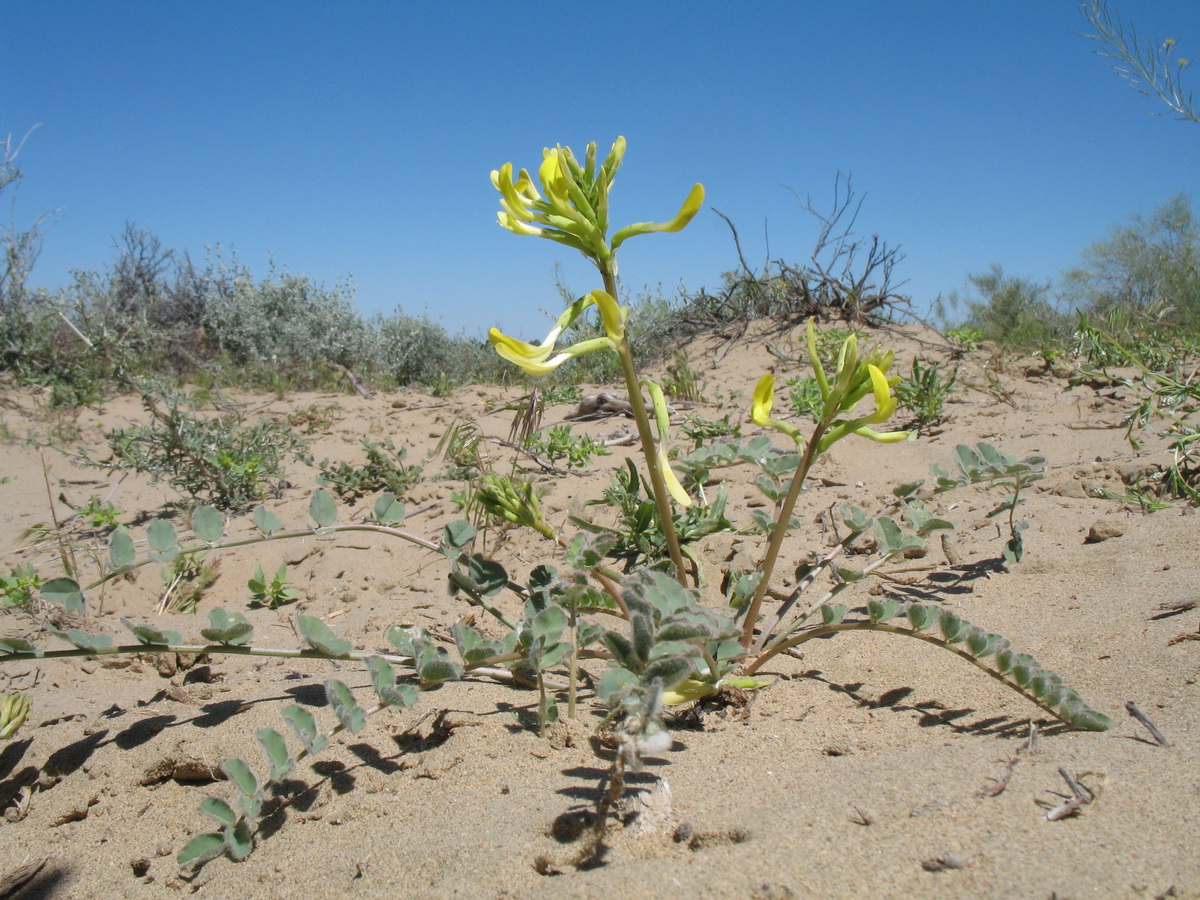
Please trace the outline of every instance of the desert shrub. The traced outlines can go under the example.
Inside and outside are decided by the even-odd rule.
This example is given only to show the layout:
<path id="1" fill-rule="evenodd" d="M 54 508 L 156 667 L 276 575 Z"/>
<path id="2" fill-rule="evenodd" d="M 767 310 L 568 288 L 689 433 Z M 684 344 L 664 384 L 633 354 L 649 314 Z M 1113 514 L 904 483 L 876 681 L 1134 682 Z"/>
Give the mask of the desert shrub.
<path id="1" fill-rule="evenodd" d="M 1147 216 L 1134 216 L 1129 223 L 1114 228 L 1107 239 L 1096 243 L 1084 250 L 1082 264 L 1067 273 L 1065 297 L 1092 318 L 1115 313 L 1128 317 L 1129 327 L 1118 333 L 1122 338 L 1134 336 L 1139 327 L 1157 324 L 1179 325 L 1194 331 L 1200 329 L 1200 224 L 1196 221 L 1187 195 L 1179 194 L 1169 199 Z"/>
<path id="2" fill-rule="evenodd" d="M 1005 274 L 1000 265 L 993 265 L 988 272 L 969 275 L 968 280 L 978 295 L 964 298 L 952 293 L 944 302 L 951 309 L 964 304 L 968 313 L 961 327 L 978 332 L 983 340 L 990 340 L 1003 347 L 1020 349 L 1037 348 L 1062 343 L 1072 332 L 1073 321 L 1070 315 L 1061 311 L 1050 297 L 1051 285 Z"/>
<path id="3" fill-rule="evenodd" d="M 212 418 L 204 418 L 185 411 L 183 397 L 171 389 L 143 389 L 142 402 L 151 417 L 150 424 L 116 429 L 105 435 L 113 457 L 100 465 L 148 474 L 156 481 L 163 480 L 194 502 L 207 502 L 220 509 L 243 509 L 274 491 L 285 474 L 284 461 L 287 456 L 303 450 L 305 446 L 284 423 L 261 418 L 249 423 L 239 411 Z"/>
<path id="4" fill-rule="evenodd" d="M 1138 493 L 1183 498 L 1194 504 L 1200 503 L 1200 383 L 1196 381 L 1197 359 L 1200 355 L 1200 333 L 1161 328 L 1128 340 L 1120 340 L 1111 333 L 1093 325 L 1081 313 L 1077 335 L 1077 351 L 1084 360 L 1074 381 L 1102 376 L 1127 389 L 1135 402 L 1125 416 L 1126 435 L 1134 451 L 1139 449 L 1146 433 L 1168 439 L 1172 460 L 1137 488 Z"/>
<path id="5" fill-rule="evenodd" d="M 316 385 L 329 376 L 323 365 L 331 363 L 353 369 L 369 351 L 372 335 L 353 305 L 353 288 L 343 283 L 330 290 L 305 277 L 273 272 L 257 283 L 244 268 L 207 297 L 204 310 L 204 327 L 220 353 L 236 366 L 244 367 L 249 377 L 284 374 L 295 386 Z"/>

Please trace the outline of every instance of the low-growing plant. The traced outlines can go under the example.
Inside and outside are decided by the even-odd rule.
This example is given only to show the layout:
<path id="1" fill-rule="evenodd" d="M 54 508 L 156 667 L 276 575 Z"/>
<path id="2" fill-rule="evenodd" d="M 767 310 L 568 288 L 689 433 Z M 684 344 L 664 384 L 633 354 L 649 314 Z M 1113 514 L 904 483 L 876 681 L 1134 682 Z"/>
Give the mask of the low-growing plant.
<path id="1" fill-rule="evenodd" d="M 352 499 L 370 493 L 388 491 L 396 495 L 403 495 L 408 489 L 422 480 L 424 466 L 417 464 L 405 464 L 406 450 L 402 447 L 398 449 L 390 438 L 377 441 L 363 438 L 362 445 L 367 458 L 365 463 L 357 465 L 347 462 L 332 463 L 327 458 L 321 462 L 318 482 L 334 491 L 338 496 Z"/>
<path id="2" fill-rule="evenodd" d="M 1126 438 L 1135 450 L 1140 449 L 1142 432 L 1167 437 L 1173 461 L 1150 479 L 1149 484 L 1168 496 L 1182 498 L 1193 504 L 1200 503 L 1200 383 L 1197 377 L 1194 350 L 1195 336 L 1172 329 L 1166 332 L 1150 332 L 1135 340 L 1126 342 L 1092 325 L 1080 314 L 1076 346 L 1087 361 L 1074 381 L 1100 375 L 1130 390 L 1137 403 L 1125 416 Z M 1111 371 L 1117 368 L 1133 368 L 1135 375 Z"/>
<path id="3" fill-rule="evenodd" d="M 733 414 L 729 412 L 717 420 L 710 420 L 697 415 L 688 415 L 680 425 L 680 430 L 687 438 L 693 442 L 696 449 L 717 439 L 733 437 L 739 437 L 741 433 L 741 423 L 731 421 Z"/>
<path id="4" fill-rule="evenodd" d="M 667 377 L 663 386 L 664 393 L 672 399 L 703 404 L 706 381 L 691 365 L 685 351 L 677 350 L 674 354 L 673 362 L 666 367 Z"/>
<path id="5" fill-rule="evenodd" d="M 163 565 L 161 572 L 165 587 L 157 608 L 158 615 L 168 612 L 189 614 L 195 613 L 205 593 L 216 580 L 218 573 L 218 562 L 204 559 L 203 554 L 183 554 L 176 557 Z"/>
<path id="6" fill-rule="evenodd" d="M 608 455 L 609 451 L 602 441 L 598 441 L 588 435 L 575 434 L 570 425 L 559 425 L 536 432 L 524 445 L 527 450 L 553 464 L 562 462 L 567 469 L 580 468 L 587 466 L 595 455 Z"/>
<path id="7" fill-rule="evenodd" d="M 110 501 L 102 501 L 96 497 L 92 497 L 85 506 L 75 510 L 75 515 L 81 519 L 87 528 L 98 531 L 116 527 L 122 511 L 114 506 Z"/>
<path id="8" fill-rule="evenodd" d="M 946 329 L 943 334 L 952 344 L 957 352 L 968 353 L 976 351 L 984 339 L 984 332 L 978 328 L 964 325 L 959 327 Z"/>
<path id="9" fill-rule="evenodd" d="M 31 564 L 25 563 L 16 565 L 11 573 L 7 575 L 0 575 L 0 607 L 12 607 L 25 608 L 29 606 L 37 592 L 43 586 L 43 581 Z"/>
<path id="10" fill-rule="evenodd" d="M 943 377 L 936 363 L 924 366 L 914 357 L 910 376 L 900 381 L 895 387 L 895 393 L 899 406 L 911 412 L 918 430 L 940 423 L 944 416 L 944 404 L 954 388 L 958 374 L 957 366 L 948 376 Z"/>
<path id="11" fill-rule="evenodd" d="M 492 329 L 488 338 L 501 356 L 533 376 L 549 374 L 568 359 L 597 352 L 615 357 L 625 381 L 641 448 L 641 466 L 630 460 L 608 491 L 619 520 L 612 526 L 572 516 L 577 532 L 565 535 L 543 516 L 538 492 L 529 480 L 488 471 L 478 479 L 473 502 L 489 516 L 536 532 L 546 554 L 522 582 L 475 547 L 476 528 L 464 520 L 450 523 L 436 542 L 402 529 L 404 509 L 391 492 L 376 499 L 369 520 L 339 524 L 335 499 L 321 488 L 310 497 L 308 527 L 285 531 L 281 519 L 261 505 L 253 513 L 257 536 L 226 542 L 224 517 L 213 505 L 198 508 L 191 519 L 195 539 L 183 543 L 170 521 L 151 522 L 144 559 L 127 532 L 114 531 L 96 580 L 85 587 L 66 577 L 42 585 L 41 594 L 75 613 L 84 610 L 86 592 L 143 565 L 212 553 L 222 548 L 320 534 L 367 532 L 400 539 L 445 556 L 452 592 L 493 619 L 502 634 L 495 638 L 460 618 L 444 640 L 419 627 L 386 629 L 387 652 L 360 652 L 316 617 L 295 615 L 300 648 L 254 646 L 254 627 L 240 614 L 213 609 L 201 644 L 184 644 L 179 634 L 125 620 L 137 643 L 116 646 L 110 636 L 50 628 L 73 649 L 47 650 L 21 638 L 0 638 L 0 661 L 176 651 L 350 661 L 365 663 L 374 697 L 363 705 L 340 679 L 325 681 L 326 700 L 336 723 L 327 731 L 300 705 L 283 710 L 292 738 L 268 727 L 255 734 L 267 760 L 265 770 L 234 758 L 222 764 L 234 797 L 203 800 L 201 811 L 218 829 L 193 837 L 177 856 L 181 865 L 198 864 L 221 854 L 243 860 L 259 839 L 258 824 L 280 803 L 268 790 L 340 731 L 358 732 L 375 711 L 415 704 L 419 691 L 456 679 L 487 679 L 536 689 L 539 732 L 558 717 L 564 693 L 569 717 L 583 698 L 606 707 L 605 728 L 615 751 L 592 836 L 578 864 L 598 861 L 611 804 L 624 790 L 625 772 L 670 749 L 667 710 L 736 688 L 753 691 L 770 683 L 759 675 L 767 662 L 812 640 L 852 631 L 874 631 L 916 638 L 959 656 L 1071 728 L 1105 730 L 1111 722 L 1033 657 L 1016 652 L 1004 638 L 967 622 L 945 605 L 881 598 L 852 607 L 838 596 L 951 525 L 928 505 L 942 493 L 972 485 L 1005 485 L 1015 494 L 996 509 L 1012 515 L 1021 488 L 1040 475 L 1041 458 L 1014 459 L 986 444 L 957 448 L 958 475 L 934 467 L 931 480 L 897 485 L 892 503 L 871 514 L 850 505 L 841 510 L 842 536 L 794 576 L 777 578 L 781 548 L 796 524 L 795 505 L 813 469 L 836 442 L 858 436 L 884 444 L 910 439 L 909 432 L 876 432 L 896 411 L 891 351 L 860 349 L 857 335 L 842 339 L 834 366 L 825 366 L 811 318 L 804 339 L 822 402 L 808 431 L 772 417 L 774 376 L 763 376 L 754 391 L 750 420 L 768 433 L 704 447 L 671 461 L 670 419 L 661 387 L 638 377 L 626 328 L 631 311 L 617 301 L 615 252 L 631 236 L 682 230 L 701 206 L 704 188 L 696 184 L 678 214 L 668 222 L 631 224 L 608 237 L 609 191 L 626 149 L 620 137 L 602 162 L 591 144 L 582 163 L 564 146 L 545 150 L 537 191 L 529 174 L 506 165 L 491 177 L 502 198 L 501 224 L 514 233 L 541 236 L 581 251 L 598 269 L 604 286 L 572 302 L 541 345 L 518 341 Z M 739 578 L 731 603 L 716 609 L 700 603 L 700 559 L 689 547 L 710 533 L 733 528 L 724 487 L 709 500 L 702 490 L 714 468 L 754 464 L 768 477 L 759 485 L 774 501 L 760 563 Z M 599 334 L 559 350 L 556 340 L 593 307 L 600 312 Z M 845 550 L 869 535 L 876 548 L 858 567 L 834 566 Z M 802 602 L 823 571 L 835 576 L 825 595 Z M 519 601 L 520 615 L 498 599 L 507 594 Z M 775 448 L 771 434 L 783 434 L 788 449 Z"/>
<path id="12" fill-rule="evenodd" d="M 7 693 L 0 697 L 0 740 L 8 740 L 15 736 L 17 731 L 25 721 L 31 708 L 31 702 L 27 695 L 19 693 Z"/>
<path id="13" fill-rule="evenodd" d="M 303 434 L 309 435 L 330 430 L 339 417 L 342 408 L 337 403 L 321 404 L 314 403 L 289 413 L 287 417 L 288 424 L 293 428 L 302 429 Z"/>
<path id="14" fill-rule="evenodd" d="M 247 585 L 251 593 L 251 601 L 274 609 L 297 598 L 301 593 L 290 585 L 287 579 L 288 566 L 284 561 L 278 568 L 269 580 L 265 574 L 261 565 L 257 566 L 254 574 Z"/>
<path id="15" fill-rule="evenodd" d="M 306 445 L 283 423 L 261 418 L 247 424 L 242 413 L 231 413 L 215 418 L 205 418 L 183 411 L 184 398 L 170 388 L 159 391 L 142 390 L 142 402 L 152 421 L 147 425 L 115 429 L 106 436 L 112 457 L 103 463 L 83 456 L 86 463 L 148 474 L 155 481 L 165 481 L 194 502 L 206 502 L 223 509 L 243 509 L 273 492 L 284 475 L 284 457 L 302 451 Z"/>
<path id="16" fill-rule="evenodd" d="M 794 415 L 809 418 L 815 421 L 819 415 L 823 402 L 820 386 L 815 376 L 793 377 L 786 380 L 785 385 L 791 389 L 789 395 L 790 406 Z"/>

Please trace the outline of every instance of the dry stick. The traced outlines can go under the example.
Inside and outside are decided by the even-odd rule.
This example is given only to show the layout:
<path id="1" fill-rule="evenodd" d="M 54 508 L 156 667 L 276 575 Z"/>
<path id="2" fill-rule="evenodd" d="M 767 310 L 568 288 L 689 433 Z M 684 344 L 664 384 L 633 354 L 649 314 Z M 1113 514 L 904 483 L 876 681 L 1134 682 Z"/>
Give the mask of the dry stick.
<path id="1" fill-rule="evenodd" d="M 350 370 L 344 366 L 330 362 L 324 362 L 325 367 L 334 371 L 338 372 L 346 378 L 358 394 L 370 401 L 375 401 L 378 399 L 368 392 L 356 378 Z"/>
<path id="2" fill-rule="evenodd" d="M 1169 743 L 1145 714 L 1140 711 L 1133 701 L 1129 701 L 1124 705 L 1128 713 L 1148 729 L 1151 735 L 1158 744 L 1163 747 L 1169 747 Z"/>

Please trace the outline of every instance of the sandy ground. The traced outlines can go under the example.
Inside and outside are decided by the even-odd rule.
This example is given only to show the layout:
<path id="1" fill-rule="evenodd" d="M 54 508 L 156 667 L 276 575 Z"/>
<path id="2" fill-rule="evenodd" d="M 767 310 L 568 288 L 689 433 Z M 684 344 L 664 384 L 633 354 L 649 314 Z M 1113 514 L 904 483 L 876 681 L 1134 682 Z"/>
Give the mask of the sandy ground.
<path id="1" fill-rule="evenodd" d="M 942 496 L 935 507 L 959 527 L 923 558 L 890 565 L 891 581 L 866 581 L 846 596 L 859 607 L 878 589 L 942 603 L 1038 657 L 1115 722 L 1109 733 L 1071 732 L 958 658 L 918 641 L 881 634 L 847 634 L 805 644 L 803 659 L 776 659 L 747 707 L 711 710 L 673 724 L 674 747 L 629 779 L 654 828 L 613 825 L 602 862 L 583 871 L 571 865 L 578 825 L 595 806 L 611 754 L 591 739 L 600 714 L 589 705 L 542 740 L 529 725 L 537 694 L 480 679 L 423 693 L 415 709 L 376 714 L 360 734 L 343 736 L 289 777 L 289 801 L 267 820 L 247 861 L 214 860 L 196 872 L 179 870 L 174 856 L 192 835 L 211 827 L 196 807 L 209 794 L 232 797 L 227 783 L 207 777 L 222 759 L 239 755 L 262 770 L 255 729 L 284 726 L 279 710 L 298 701 L 330 727 L 320 682 L 334 676 L 366 689 L 367 675 L 353 664 L 219 657 L 188 670 L 154 660 L 51 660 L 0 665 L 0 687 L 30 692 L 35 706 L 26 727 L 0 750 L 0 878 L 31 862 L 45 861 L 18 897 L 488 897 L 1200 897 L 1199 642 L 1172 639 L 1198 630 L 1200 610 L 1167 615 L 1159 605 L 1198 597 L 1200 536 L 1192 509 L 1181 506 L 1151 514 L 1087 495 L 1090 487 L 1117 489 L 1165 455 L 1153 441 L 1135 454 L 1119 425 L 1130 398 L 1109 387 L 1074 389 L 1030 360 L 1013 360 L 997 376 L 1012 402 L 970 388 L 954 395 L 944 425 L 914 443 L 884 447 L 857 438 L 837 444 L 797 509 L 805 528 L 785 546 L 785 573 L 830 539 L 820 515 L 847 500 L 873 510 L 895 484 L 926 476 L 931 462 L 952 468 L 954 445 L 988 440 L 1009 453 L 1045 455 L 1048 477 L 1028 492 L 1025 561 L 1006 570 L 997 564 L 1004 538 L 988 514 L 999 498 L 977 487 Z M 318 616 L 361 649 L 382 648 L 388 624 L 443 626 L 477 612 L 447 595 L 445 559 L 408 543 L 365 534 L 339 534 L 220 551 L 219 577 L 200 600 L 199 615 L 154 615 L 164 583 L 153 565 L 90 596 L 88 629 L 119 635 L 121 615 L 178 630 L 195 641 L 214 606 L 244 612 L 270 646 L 298 646 L 290 618 L 297 612 Z M 0 413 L 7 435 L 0 469 L 0 569 L 28 560 L 52 576 L 56 551 L 29 529 L 64 522 L 92 496 L 112 499 L 138 538 L 150 518 L 170 514 L 171 490 L 144 479 L 78 467 L 64 454 L 25 443 L 30 434 L 103 450 L 102 431 L 146 416 L 132 397 L 68 417 L 45 409 L 45 396 L 6 385 Z M 420 461 L 455 420 L 475 420 L 486 435 L 505 437 L 512 415 L 488 410 L 520 392 L 470 387 L 445 400 L 410 391 L 378 398 L 289 394 L 256 414 L 279 417 L 312 404 L 337 404 L 333 426 L 308 437 L 315 458 L 362 460 L 361 439 L 389 437 Z M 767 353 L 762 338 L 692 345 L 689 359 L 706 376 L 704 417 L 742 416 L 758 373 L 804 374 Z M 558 524 L 599 494 L 631 450 L 618 449 L 577 475 L 540 475 L 548 518 Z M 449 497 L 462 483 L 435 479 L 446 464 L 434 459 L 407 498 L 409 531 L 434 539 L 459 513 Z M 246 582 L 258 563 L 270 572 L 285 560 L 301 598 L 280 610 L 249 609 Z M 729 557 L 760 552 L 761 538 L 720 533 L 701 545 L 711 604 Z M 528 536 L 491 532 L 486 544 L 519 580 L 550 555 Z M 316 471 L 294 463 L 281 497 L 266 504 L 288 525 L 303 526 Z M 1048 822 L 1045 812 L 1070 792 L 1060 767 L 1098 795 L 1074 817 Z M 0 634 L 60 646 L 29 614 L 0 613 Z M 732 518 L 744 525 L 751 473 L 728 469 Z M 901 374 L 914 354 L 944 361 L 945 350 L 909 337 L 897 343 Z M 1162 747 L 1124 709 L 1133 700 L 1170 742 Z M 983 386 L 988 352 L 966 359 L 962 379 Z M 626 419 L 576 425 L 594 436 L 630 428 Z M 366 498 L 342 506 L 340 521 L 370 508 Z M 1110 538 L 1087 543 L 1089 528 L 1103 519 Z M 231 518 L 230 535 L 250 532 L 249 515 Z M 769 337 L 775 348 L 796 351 L 786 334 Z M 547 410 L 546 425 L 571 412 L 563 405 Z M 90 540 L 77 523 L 67 528 L 83 546 Z M 1031 720 L 1041 726 L 1036 746 L 1028 746 Z"/>

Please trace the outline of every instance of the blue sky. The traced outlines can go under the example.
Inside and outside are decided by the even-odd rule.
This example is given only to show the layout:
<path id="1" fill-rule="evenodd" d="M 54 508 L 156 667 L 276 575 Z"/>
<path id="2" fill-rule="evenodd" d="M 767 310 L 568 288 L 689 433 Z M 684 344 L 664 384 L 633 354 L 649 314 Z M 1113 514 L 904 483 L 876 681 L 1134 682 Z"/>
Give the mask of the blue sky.
<path id="1" fill-rule="evenodd" d="M 0 54 L 8 74 L 0 91 L 0 131 L 18 139 L 39 122 L 19 158 L 26 177 L 0 213 L 21 225 L 44 211 L 58 209 L 31 283 L 52 288 L 66 284 L 72 268 L 100 269 L 113 263 L 115 241 L 129 220 L 197 259 L 218 243 L 260 277 L 274 263 L 331 285 L 351 275 L 362 311 L 425 314 L 452 330 L 481 335 L 491 323 L 531 337 L 561 305 L 553 285 L 555 262 L 576 294 L 598 286 L 581 257 L 548 241 L 512 236 L 494 222 L 498 203 L 487 173 L 507 161 L 534 170 L 546 145 L 628 140 L 628 153 L 613 192 L 613 226 L 670 217 L 696 180 L 707 188 L 706 208 L 685 232 L 632 239 L 620 252 L 624 287 L 715 288 L 737 261 L 727 226 L 707 208 L 712 205 L 735 221 L 748 259 L 806 260 L 817 232 L 792 191 L 827 206 L 837 172 L 850 173 L 866 199 L 858 224 L 906 253 L 897 273 L 919 309 L 996 262 L 1013 274 L 1048 281 L 1078 262 L 1080 251 L 1135 213 L 1146 213 L 1180 190 L 1200 202 L 1200 126 L 1175 120 L 1108 70 L 1081 33 L 1088 29 L 1073 0 L 682 2 L 581 4 L 360 2 L 41 2 L 9 4 L 0 23 Z M 1146 38 L 1178 37 L 1181 56 L 1200 58 L 1200 1 L 1109 0 Z"/>

